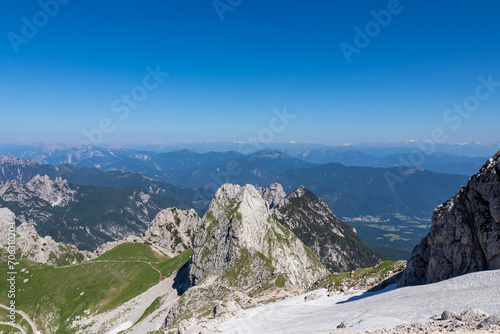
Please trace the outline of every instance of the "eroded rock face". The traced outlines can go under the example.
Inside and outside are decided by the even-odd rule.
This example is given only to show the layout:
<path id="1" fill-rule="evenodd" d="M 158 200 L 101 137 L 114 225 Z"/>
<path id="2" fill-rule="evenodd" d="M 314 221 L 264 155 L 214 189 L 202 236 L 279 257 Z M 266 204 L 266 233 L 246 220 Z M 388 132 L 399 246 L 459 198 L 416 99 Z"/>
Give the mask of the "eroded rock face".
<path id="1" fill-rule="evenodd" d="M 195 236 L 198 232 L 202 225 L 202 220 L 193 209 L 189 210 L 180 210 L 176 208 L 170 208 L 161 211 L 150 224 L 148 228 L 141 236 L 144 241 L 153 244 L 167 255 L 171 257 L 177 256 L 186 250 L 192 248 Z"/>
<path id="2" fill-rule="evenodd" d="M 357 234 L 353 227 L 345 224 L 331 212 L 326 203 L 303 186 L 283 197 L 284 191 L 280 184 L 274 184 L 266 191 L 260 191 L 266 195 L 270 195 L 268 201 L 272 213 L 281 224 L 290 230 L 302 240 L 329 270 L 333 272 L 353 270 L 358 268 L 375 266 L 381 259 L 378 254 L 364 244 Z"/>
<path id="3" fill-rule="evenodd" d="M 95 256 L 91 252 L 79 251 L 75 246 L 56 242 L 49 236 L 43 237 L 39 236 L 34 226 L 25 222 L 16 228 L 16 235 L 17 233 L 16 244 L 17 250 L 26 258 L 31 261 L 43 263 L 55 266 L 67 265 L 79 263 Z M 7 245 L 6 232 L 8 225 L 15 222 L 15 215 L 8 208 L 0 208 L 0 228 L 1 244 L 4 248 Z"/>
<path id="4" fill-rule="evenodd" d="M 78 189 L 78 187 L 69 183 L 67 180 L 58 177 L 52 180 L 46 175 L 42 176 L 37 174 L 33 179 L 24 185 L 38 197 L 48 202 L 53 206 L 64 206 L 71 202 L 75 201 Z"/>
<path id="5" fill-rule="evenodd" d="M 436 208 L 432 218 L 432 225 L 429 233 L 414 249 L 406 270 L 399 284 L 402 286 L 432 283 L 475 271 L 500 269 L 500 150 L 486 163 L 476 175 L 472 176 L 466 187 L 462 188 L 453 198 Z"/>
<path id="6" fill-rule="evenodd" d="M 148 243 L 170 257 L 174 257 L 193 247 L 193 242 L 195 237 L 202 225 L 202 220 L 193 209 L 189 210 L 182 210 L 175 208 L 169 208 L 159 212 L 154 219 L 149 225 L 147 230 L 143 233 L 139 235 L 130 235 L 122 240 L 109 242 L 100 246 L 95 252 L 97 256 L 102 254 L 123 243 L 129 242 L 132 243 Z"/>
<path id="7" fill-rule="evenodd" d="M 218 190 L 203 219 L 202 226 L 195 238 L 188 279 L 191 286 L 170 309 L 165 319 L 164 328 L 177 328 L 177 332 L 207 332 L 197 324 L 205 324 L 207 306 L 218 313 L 216 319 L 220 319 L 219 311 L 230 317 L 232 311 L 217 307 L 217 305 L 228 305 L 237 299 L 240 305 L 251 306 L 258 302 L 272 301 L 285 290 L 303 291 L 329 272 L 295 234 L 283 226 L 272 216 L 268 203 L 254 186 L 248 185 L 242 187 L 237 185 L 225 184 Z M 284 198 L 269 194 L 270 198 Z"/>
<path id="8" fill-rule="evenodd" d="M 278 209 L 286 204 L 286 193 L 283 188 L 281 184 L 277 183 L 273 183 L 275 184 L 271 184 L 269 188 L 259 188 L 258 191 L 262 195 L 263 199 L 267 201 L 270 209 Z"/>
<path id="9" fill-rule="evenodd" d="M 253 186 L 249 185 L 242 187 L 237 185 L 225 184 L 217 192 L 204 217 L 204 224 L 195 240 L 190 275 L 192 284 L 196 285 L 213 280 L 219 280 L 228 286 L 241 287 L 252 285 L 278 274 L 283 275 L 285 289 L 306 288 L 328 272 L 319 261 L 290 230 L 284 227 L 272 216 L 267 203 Z"/>
<path id="10" fill-rule="evenodd" d="M 16 180 L 10 180 L 0 183 L 0 207 L 6 207 L 15 213 L 17 222 L 35 226 L 38 233 L 43 236 L 49 235 L 56 241 L 76 245 L 79 249 L 94 250 L 108 241 L 122 240 L 131 234 L 138 234 L 146 230 L 149 223 L 159 212 L 167 206 L 164 198 L 150 195 L 140 188 L 134 187 L 124 189 L 102 188 L 86 186 L 77 186 L 59 177 L 51 179 L 48 175 L 36 175 L 26 183 Z"/>

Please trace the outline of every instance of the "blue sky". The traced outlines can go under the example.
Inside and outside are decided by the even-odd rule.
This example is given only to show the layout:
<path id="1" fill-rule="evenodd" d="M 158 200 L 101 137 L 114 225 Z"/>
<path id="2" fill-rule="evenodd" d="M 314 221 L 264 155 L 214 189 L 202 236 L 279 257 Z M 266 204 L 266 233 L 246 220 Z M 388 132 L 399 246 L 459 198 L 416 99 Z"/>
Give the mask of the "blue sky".
<path id="1" fill-rule="evenodd" d="M 455 104 L 473 103 L 480 77 L 500 82 L 500 44 L 498 40 L 500 3 L 494 0 L 476 1 L 425 1 L 421 0 L 381 1 L 311 1 L 217 0 L 218 12 L 213 1 L 188 0 L 98 1 L 59 0 L 58 8 L 54 7 L 55 0 L 34 1 L 3 1 L 0 5 L 0 113 L 0 142 L 44 142 L 77 143 L 87 139 L 83 132 L 93 133 L 95 140 L 107 144 L 203 142 L 210 141 L 245 141 L 272 128 L 275 108 L 296 116 L 290 122 L 271 134 L 274 142 L 292 141 L 331 144 L 429 139 L 434 129 L 443 129 L 448 143 L 471 141 L 498 142 L 500 87 L 481 88 L 481 94 L 491 93 L 467 113 L 445 112 Z M 161 71 L 170 73 L 157 86 L 151 77 L 146 82 L 155 89 L 145 90 L 143 80 L 158 64 Z M 123 96 L 134 92 L 141 99 L 126 113 L 116 112 Z M 340 47 L 342 42 L 358 48 L 348 62 Z M 356 26 L 365 34 L 368 25 L 369 42 L 355 44 Z M 385 19 L 384 24 L 376 23 L 373 12 Z M 37 29 L 36 33 L 25 27 L 26 21 Z M 103 119 L 105 132 L 98 128 Z M 41 4 L 48 4 L 44 13 Z"/>

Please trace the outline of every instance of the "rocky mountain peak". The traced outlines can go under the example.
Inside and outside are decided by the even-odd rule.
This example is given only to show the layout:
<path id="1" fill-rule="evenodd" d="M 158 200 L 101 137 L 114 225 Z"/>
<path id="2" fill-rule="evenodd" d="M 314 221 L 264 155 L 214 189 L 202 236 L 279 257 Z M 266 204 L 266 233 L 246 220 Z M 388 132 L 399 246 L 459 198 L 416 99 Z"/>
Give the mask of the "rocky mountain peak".
<path id="1" fill-rule="evenodd" d="M 193 247 L 193 241 L 203 222 L 202 220 L 193 209 L 187 210 L 182 210 L 175 208 L 168 208 L 159 212 L 149 225 L 146 231 L 139 235 L 130 235 L 120 240 L 108 242 L 98 247 L 94 254 L 98 256 L 123 243 L 146 243 L 170 257 L 174 257 Z"/>
<path id="2" fill-rule="evenodd" d="M 306 195 L 307 194 L 312 194 L 305 186 L 301 185 L 295 190 L 289 194 L 289 197 L 302 197 Z"/>
<path id="3" fill-rule="evenodd" d="M 58 177 L 53 180 L 52 181 L 48 175 L 35 175 L 26 185 L 27 188 L 40 198 L 48 202 L 53 206 L 65 206 L 70 202 L 74 201 L 78 191 L 78 187 L 69 183 L 67 180 Z"/>
<path id="4" fill-rule="evenodd" d="M 331 212 L 327 204 L 304 186 L 300 186 L 289 194 L 281 201 L 283 204 L 271 210 L 274 217 L 284 226 L 288 228 L 302 240 L 330 271 L 345 271 L 363 267 L 373 266 L 381 260 L 380 256 L 364 244 L 352 227 L 345 224 Z"/>
<path id="5" fill-rule="evenodd" d="M 204 217 L 204 224 L 195 240 L 191 267 L 190 271 L 191 281 L 196 285 L 217 277 L 230 286 L 247 286 L 269 278 L 273 275 L 282 274 L 285 279 L 285 287 L 290 288 L 305 287 L 312 283 L 327 271 L 316 258 L 291 231 L 285 228 L 272 217 L 267 202 L 253 186 L 249 185 L 243 186 L 225 184 L 218 190 Z"/>
<path id="6" fill-rule="evenodd" d="M 214 197 L 215 203 L 210 203 L 216 205 L 218 200 L 226 200 L 236 202 L 242 202 L 246 197 L 247 199 L 250 197 L 257 198 L 261 197 L 255 188 L 251 185 L 241 186 L 233 184 L 224 184 L 219 188 Z"/>
<path id="7" fill-rule="evenodd" d="M 269 188 L 259 188 L 259 192 L 264 199 L 268 202 L 270 209 L 275 209 L 285 205 L 286 192 L 284 190 L 281 184 L 277 183 L 273 183 L 275 184 L 271 184 Z"/>
<path id="8" fill-rule="evenodd" d="M 500 269 L 500 150 L 480 169 L 478 173 L 470 178 L 467 185 L 449 200 L 436 208 L 432 218 L 432 223 L 429 234 L 417 245 L 413 251 L 406 270 L 399 284 L 403 286 L 432 283 L 475 271 Z"/>
<path id="9" fill-rule="evenodd" d="M 29 260 L 56 266 L 73 264 L 82 262 L 93 257 L 92 253 L 84 251 L 80 251 L 74 246 L 54 241 L 50 236 L 40 237 L 33 225 L 24 222 L 16 228 L 16 246 L 18 251 Z M 0 245 L 5 247 L 7 243 L 6 237 L 8 224 L 15 222 L 15 214 L 7 208 L 0 208 Z"/>
<path id="10" fill-rule="evenodd" d="M 202 225 L 203 221 L 193 209 L 187 210 L 180 210 L 176 208 L 168 208 L 158 213 L 155 218 L 150 224 L 147 230 L 140 236 L 144 241 L 154 245 L 167 255 L 171 257 L 177 256 L 184 251 L 193 247 L 194 238 Z"/>

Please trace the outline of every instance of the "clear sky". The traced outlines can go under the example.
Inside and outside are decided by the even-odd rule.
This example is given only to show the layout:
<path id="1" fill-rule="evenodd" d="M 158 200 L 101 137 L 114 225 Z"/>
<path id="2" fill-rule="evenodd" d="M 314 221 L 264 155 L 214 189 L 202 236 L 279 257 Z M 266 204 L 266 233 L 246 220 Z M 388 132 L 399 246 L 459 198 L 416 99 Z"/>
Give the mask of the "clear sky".
<path id="1" fill-rule="evenodd" d="M 470 141 L 499 142 L 500 86 L 490 82 L 500 82 L 500 2 L 495 0 L 471 1 L 435 1 L 413 0 L 390 1 L 274 0 L 125 0 L 103 1 L 51 0 L 31 1 L 19 0 L 0 2 L 0 142 L 45 142 L 78 143 L 85 139 L 85 130 L 94 141 L 108 144 L 225 141 L 247 141 L 250 135 L 277 142 L 293 141 L 331 144 L 429 139 L 435 129 L 442 128 L 449 143 Z M 285 105 L 287 113 L 296 116 L 285 125 L 275 118 L 274 109 L 283 112 Z M 448 109 L 467 102 L 470 112 Z M 156 82 L 150 72 L 161 71 Z"/>

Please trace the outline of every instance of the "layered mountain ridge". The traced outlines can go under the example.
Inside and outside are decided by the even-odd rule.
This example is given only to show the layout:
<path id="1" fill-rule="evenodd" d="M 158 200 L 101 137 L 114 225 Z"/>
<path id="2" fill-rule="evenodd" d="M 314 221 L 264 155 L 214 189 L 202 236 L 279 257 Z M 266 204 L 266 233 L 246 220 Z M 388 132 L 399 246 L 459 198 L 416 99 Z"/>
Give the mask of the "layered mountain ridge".
<path id="1" fill-rule="evenodd" d="M 26 160 L 10 156 L 0 155 L 0 182 L 13 181 L 18 181 L 25 184 L 32 180 L 37 175 L 47 176 L 52 180 L 59 178 L 63 178 L 72 184 L 80 186 L 105 187 L 120 189 L 135 187 L 141 187 L 147 194 L 165 197 L 176 200 L 188 206 L 200 209 L 204 209 L 208 206 L 209 200 L 213 195 L 212 191 L 206 190 L 192 189 L 179 186 L 169 182 L 150 178 L 132 170 L 122 171 L 109 171 L 105 172 L 100 170 L 70 163 L 60 164 L 56 166 L 48 165 L 41 165 L 33 160 Z"/>
<path id="2" fill-rule="evenodd" d="M 273 184 L 269 189 L 261 188 L 260 191 L 267 200 L 274 217 L 284 226 L 296 234 L 312 251 L 331 272 L 338 272 L 352 270 L 359 268 L 373 266 L 381 261 L 382 257 L 364 244 L 357 234 L 354 228 L 345 224 L 333 214 L 325 202 L 303 186 L 301 186 L 287 195 L 280 184 Z"/>
<path id="3" fill-rule="evenodd" d="M 13 211 L 19 224 L 28 223 L 37 227 L 38 233 L 45 236 L 50 236 L 56 241 L 74 245 L 81 249 L 92 251 L 105 242 L 119 240 L 131 234 L 137 234 L 145 231 L 149 223 L 163 208 L 175 206 L 181 209 L 189 209 L 189 206 L 171 198 L 151 195 L 138 187 L 120 189 L 75 185 L 62 178 L 51 179 L 46 175 L 36 175 L 26 183 L 16 180 L 12 180 L 0 183 L 0 207 L 5 207 Z"/>

